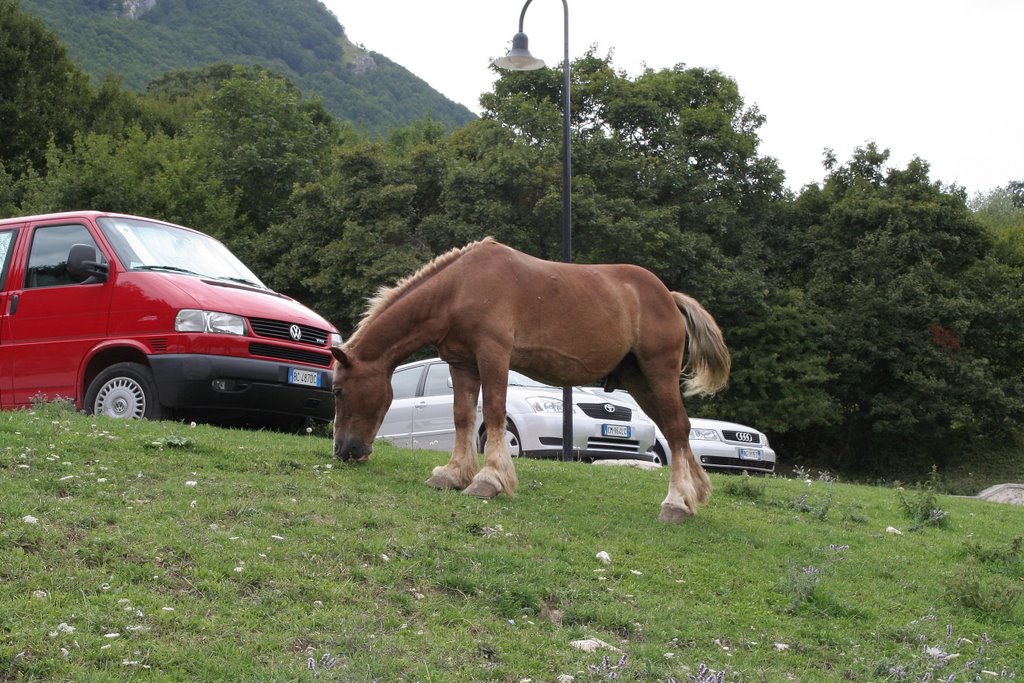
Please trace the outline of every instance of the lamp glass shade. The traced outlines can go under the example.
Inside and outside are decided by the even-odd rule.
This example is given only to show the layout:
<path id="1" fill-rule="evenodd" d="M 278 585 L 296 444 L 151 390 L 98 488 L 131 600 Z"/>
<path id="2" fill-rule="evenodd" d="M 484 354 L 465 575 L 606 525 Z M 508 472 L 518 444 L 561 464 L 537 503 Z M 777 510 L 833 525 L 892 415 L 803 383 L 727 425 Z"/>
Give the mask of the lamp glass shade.
<path id="1" fill-rule="evenodd" d="M 512 42 L 512 47 L 505 56 L 494 60 L 493 64 L 499 68 L 516 71 L 524 71 L 542 69 L 545 65 L 543 60 L 533 57 L 528 48 L 528 39 L 525 33 L 520 32 L 515 35 Z"/>

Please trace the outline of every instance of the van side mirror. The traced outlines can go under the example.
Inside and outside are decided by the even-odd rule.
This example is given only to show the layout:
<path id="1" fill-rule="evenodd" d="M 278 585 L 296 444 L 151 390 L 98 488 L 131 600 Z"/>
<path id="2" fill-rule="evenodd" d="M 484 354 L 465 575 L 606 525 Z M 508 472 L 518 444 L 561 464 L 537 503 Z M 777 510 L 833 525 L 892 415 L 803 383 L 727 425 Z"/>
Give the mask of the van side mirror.
<path id="1" fill-rule="evenodd" d="M 83 283 L 94 283 L 106 281 L 109 270 L 108 265 L 98 262 L 95 248 L 87 244 L 73 244 L 70 250 L 66 267 L 69 274 L 76 278 L 84 278 Z"/>

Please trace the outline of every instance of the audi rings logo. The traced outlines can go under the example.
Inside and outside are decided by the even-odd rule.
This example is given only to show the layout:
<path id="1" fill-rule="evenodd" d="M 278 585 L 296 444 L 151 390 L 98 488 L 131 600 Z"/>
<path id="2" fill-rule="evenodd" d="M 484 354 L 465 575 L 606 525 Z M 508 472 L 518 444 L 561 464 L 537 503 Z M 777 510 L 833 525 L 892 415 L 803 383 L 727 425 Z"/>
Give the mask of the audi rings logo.
<path id="1" fill-rule="evenodd" d="M 605 403 L 603 407 L 606 412 L 609 413 L 615 413 L 616 409 L 614 405 Z"/>
<path id="2" fill-rule="evenodd" d="M 743 442 L 753 442 L 754 438 L 752 434 L 743 432 L 736 432 L 736 440 Z"/>
<path id="3" fill-rule="evenodd" d="M 290 326 L 289 331 L 290 337 L 295 341 L 300 341 L 302 338 L 302 331 L 299 325 L 294 324 Z"/>

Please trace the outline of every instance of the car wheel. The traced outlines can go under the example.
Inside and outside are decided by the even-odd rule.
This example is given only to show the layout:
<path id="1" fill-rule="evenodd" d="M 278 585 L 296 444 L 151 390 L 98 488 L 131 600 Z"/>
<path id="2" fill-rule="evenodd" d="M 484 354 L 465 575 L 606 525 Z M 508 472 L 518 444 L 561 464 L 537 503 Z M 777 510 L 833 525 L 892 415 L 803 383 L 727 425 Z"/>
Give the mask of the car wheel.
<path id="1" fill-rule="evenodd" d="M 664 452 L 660 443 L 656 443 L 652 451 L 654 457 L 653 458 L 652 462 L 661 466 L 665 466 L 668 464 L 668 460 L 667 456 Z"/>
<path id="2" fill-rule="evenodd" d="M 522 457 L 523 451 L 521 442 L 518 431 L 515 426 L 510 420 L 506 420 L 506 428 L 504 434 L 504 438 L 505 444 L 511 457 L 515 458 Z M 485 450 L 486 444 L 486 432 L 484 429 L 480 436 L 480 449 L 482 453 Z"/>
<path id="3" fill-rule="evenodd" d="M 89 386 L 84 404 L 87 413 L 122 419 L 160 419 L 162 415 L 162 408 L 159 403 L 152 373 L 147 366 L 130 362 L 125 362 L 113 365 L 100 372 Z"/>

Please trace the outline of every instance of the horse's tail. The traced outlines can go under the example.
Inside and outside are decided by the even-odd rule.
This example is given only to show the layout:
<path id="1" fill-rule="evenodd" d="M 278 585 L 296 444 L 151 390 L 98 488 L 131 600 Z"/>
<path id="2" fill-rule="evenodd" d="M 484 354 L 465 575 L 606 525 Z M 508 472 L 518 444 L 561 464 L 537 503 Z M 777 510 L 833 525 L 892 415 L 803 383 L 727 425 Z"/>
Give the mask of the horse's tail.
<path id="1" fill-rule="evenodd" d="M 671 292 L 674 300 L 686 319 L 688 340 L 687 347 L 687 359 L 683 369 L 685 395 L 689 396 L 694 394 L 711 395 L 722 389 L 727 384 L 731 365 L 731 359 L 720 329 L 713 317 L 693 297 L 677 292 Z"/>

